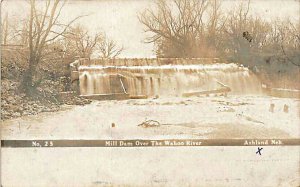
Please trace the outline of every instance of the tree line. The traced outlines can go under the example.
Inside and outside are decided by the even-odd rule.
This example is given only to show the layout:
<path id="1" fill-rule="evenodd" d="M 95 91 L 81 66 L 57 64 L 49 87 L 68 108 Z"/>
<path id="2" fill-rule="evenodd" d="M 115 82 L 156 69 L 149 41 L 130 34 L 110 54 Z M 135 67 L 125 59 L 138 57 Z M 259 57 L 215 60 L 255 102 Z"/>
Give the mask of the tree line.
<path id="1" fill-rule="evenodd" d="M 145 42 L 154 43 L 157 57 L 198 58 L 217 57 L 232 62 L 241 63 L 248 66 L 267 66 L 273 62 L 292 65 L 299 68 L 300 64 L 300 23 L 295 23 L 288 19 L 284 20 L 267 21 L 260 17 L 249 13 L 251 1 L 242 1 L 237 7 L 225 12 L 222 8 L 222 1 L 218 0 L 154 0 L 155 7 L 146 9 L 138 15 L 139 22 L 144 25 L 145 31 L 152 33 L 151 37 L 146 38 Z M 99 58 L 114 58 L 121 54 L 124 48 L 111 39 L 103 32 L 92 34 L 83 26 L 78 24 L 78 20 L 88 15 L 77 16 L 67 23 L 61 23 L 60 17 L 67 0 L 47 0 L 43 1 L 29 0 L 29 9 L 28 16 L 22 20 L 9 20 L 7 14 L 2 21 L 2 42 L 4 47 L 9 44 L 15 44 L 20 47 L 9 55 L 22 62 L 25 70 L 22 79 L 22 85 L 25 91 L 30 94 L 41 82 L 43 74 L 40 68 L 51 68 L 59 69 L 62 61 L 72 62 L 77 58 L 87 58 L 96 53 Z"/>
<path id="2" fill-rule="evenodd" d="M 89 15 L 81 15 L 74 18 L 67 23 L 62 23 L 60 19 L 63 9 L 66 4 L 67 0 L 47 0 L 43 1 L 29 0 L 29 9 L 28 16 L 22 20 L 9 20 L 6 14 L 2 22 L 2 36 L 4 49 L 10 51 L 11 46 L 20 46 L 13 49 L 11 53 L 8 54 L 10 59 L 11 58 L 15 57 L 17 61 L 26 62 L 23 64 L 25 71 L 23 73 L 22 82 L 22 86 L 26 93 L 31 94 L 43 79 L 43 73 L 41 73 L 41 68 L 48 69 L 52 67 L 58 69 L 62 67 L 61 65 L 63 61 L 71 62 L 78 58 L 89 58 L 94 54 L 101 58 L 114 58 L 119 55 L 123 51 L 123 47 L 119 46 L 115 41 L 106 36 L 105 32 L 98 32 L 95 34 L 90 34 L 88 30 L 83 26 L 78 24 L 78 20 Z"/>
<path id="3" fill-rule="evenodd" d="M 295 66 L 300 66 L 300 22 L 295 23 L 288 19 L 284 20 L 268 21 L 256 15 L 250 14 L 251 1 L 242 1 L 237 7 L 233 8 L 229 11 L 225 11 L 222 7 L 223 2 L 219 0 L 212 0 L 208 1 L 204 0 L 155 0 L 155 8 L 148 8 L 138 15 L 140 21 L 144 26 L 146 32 L 152 33 L 151 37 L 146 38 L 145 42 L 155 43 L 157 57 L 217 57 L 244 64 L 248 66 L 258 65 L 262 63 L 270 63 L 274 59 L 283 63 L 289 63 Z"/>

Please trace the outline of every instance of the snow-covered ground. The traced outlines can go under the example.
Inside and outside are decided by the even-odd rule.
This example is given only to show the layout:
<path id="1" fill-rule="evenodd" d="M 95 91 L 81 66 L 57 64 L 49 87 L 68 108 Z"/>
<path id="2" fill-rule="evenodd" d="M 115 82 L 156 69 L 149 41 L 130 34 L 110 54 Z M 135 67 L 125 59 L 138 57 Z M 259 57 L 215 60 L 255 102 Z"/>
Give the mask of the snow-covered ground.
<path id="1" fill-rule="evenodd" d="M 2 125 L 2 139 L 113 139 L 133 139 L 137 138 L 148 139 L 187 138 L 296 138 L 300 138 L 300 116 L 299 111 L 300 101 L 296 99 L 275 98 L 264 96 L 229 96 L 227 97 L 202 97 L 180 98 L 167 98 L 136 100 L 112 101 L 96 101 L 89 105 L 66 108 L 66 110 L 54 113 L 44 113 L 37 116 L 31 116 L 10 120 L 4 121 Z M 155 120 L 159 122 L 161 126 L 155 127 L 144 128 L 138 125 L 147 120 Z M 275 105 L 273 113 L 269 111 L 271 103 Z M 288 106 L 288 113 L 283 111 L 284 105 Z M 111 127 L 113 122 L 116 127 Z"/>
<path id="2" fill-rule="evenodd" d="M 2 186 L 165 186 L 284 186 L 296 187 L 300 185 L 300 151 L 299 146 L 264 146 L 261 155 L 256 154 L 257 147 L 236 146 L 232 147 L 217 147 L 139 147 L 57 148 L 3 148 L 1 152 Z M 299 100 L 267 97 L 263 96 L 230 96 L 222 97 L 162 98 L 157 99 L 112 101 L 96 101 L 89 105 L 84 106 L 68 107 L 63 111 L 43 114 L 4 121 L 2 125 L 2 139 L 133 139 L 137 138 L 150 139 L 185 138 L 299 138 L 299 126 L 300 122 L 299 109 Z M 158 121 L 161 126 L 145 128 L 137 125 L 149 119 Z M 282 108 L 285 104 L 289 106 L 289 112 L 285 113 Z M 274 112 L 269 112 L 270 104 L 275 104 Z M 113 122 L 116 127 L 111 127 Z"/>

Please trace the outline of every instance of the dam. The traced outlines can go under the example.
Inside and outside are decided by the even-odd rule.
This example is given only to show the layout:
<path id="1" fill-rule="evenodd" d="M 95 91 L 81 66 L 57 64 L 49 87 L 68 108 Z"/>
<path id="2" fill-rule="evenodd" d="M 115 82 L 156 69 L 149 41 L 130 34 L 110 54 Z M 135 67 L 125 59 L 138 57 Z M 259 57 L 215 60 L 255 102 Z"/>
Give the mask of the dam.
<path id="1" fill-rule="evenodd" d="M 177 97 L 212 93 L 221 94 L 226 94 L 230 92 L 230 94 L 261 94 L 261 83 L 254 73 L 247 68 L 237 64 L 222 62 L 216 58 L 191 58 L 187 59 L 179 58 L 154 58 L 150 59 L 80 59 L 71 64 L 72 70 L 71 76 L 73 82 L 78 82 L 80 95 L 86 97 L 92 97 L 113 98 L 117 99 L 126 98 L 146 98 L 156 96 L 173 96 Z"/>

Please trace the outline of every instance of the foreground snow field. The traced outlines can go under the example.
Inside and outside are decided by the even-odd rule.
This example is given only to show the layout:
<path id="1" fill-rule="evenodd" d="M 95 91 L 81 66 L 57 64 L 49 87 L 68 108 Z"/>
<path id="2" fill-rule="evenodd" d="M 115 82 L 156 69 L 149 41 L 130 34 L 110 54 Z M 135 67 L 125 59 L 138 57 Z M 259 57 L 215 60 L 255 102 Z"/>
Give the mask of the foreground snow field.
<path id="1" fill-rule="evenodd" d="M 34 116 L 22 117 L 17 119 L 4 121 L 2 125 L 2 139 L 133 139 L 137 138 L 148 139 L 187 138 L 296 138 L 300 138 L 300 116 L 299 112 L 300 101 L 297 99 L 276 98 L 264 96 L 229 96 L 227 97 L 202 97 L 180 98 L 167 98 L 136 100 L 112 101 L 96 101 L 89 105 L 82 106 L 68 107 L 63 111 L 52 113 L 45 113 Z M 160 126 L 144 128 L 138 125 L 147 120 L 155 120 L 159 122 Z M 270 105 L 274 103 L 274 112 L 270 112 Z M 284 112 L 284 105 L 288 105 L 288 112 Z"/>
<path id="2" fill-rule="evenodd" d="M 261 155 L 256 154 L 257 146 L 213 147 L 205 146 L 203 147 L 106 147 L 89 148 L 85 147 L 77 148 L 5 148 L 1 149 L 2 157 L 2 186 L 126 186 L 248 186 L 272 186 L 295 187 L 300 185 L 300 151 L 299 146 L 264 146 Z M 112 101 L 95 101 L 91 104 L 83 106 L 68 107 L 63 111 L 52 113 L 47 113 L 4 121 L 2 125 L 2 139 L 8 140 L 19 139 L 133 139 L 206 138 L 299 138 L 299 100 L 276 98 L 261 96 L 230 96 L 222 97 L 162 98 L 157 99 Z M 156 120 L 161 125 L 153 127 L 145 127 L 137 126 L 146 120 Z M 274 112 L 269 112 L 270 104 L 275 104 Z M 284 105 L 288 105 L 288 112 L 283 111 Z"/>

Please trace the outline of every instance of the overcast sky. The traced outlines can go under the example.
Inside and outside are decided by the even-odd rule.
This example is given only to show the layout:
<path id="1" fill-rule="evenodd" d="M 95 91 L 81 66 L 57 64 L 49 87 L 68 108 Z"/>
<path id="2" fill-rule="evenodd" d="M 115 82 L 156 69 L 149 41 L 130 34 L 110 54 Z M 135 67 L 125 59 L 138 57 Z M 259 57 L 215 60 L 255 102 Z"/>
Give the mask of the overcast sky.
<path id="1" fill-rule="evenodd" d="M 142 41 L 145 39 L 146 35 L 143 30 L 143 25 L 140 24 L 137 18 L 137 14 L 146 8 L 153 6 L 153 1 L 149 0 L 92 0 L 86 1 L 78 0 L 74 1 L 70 0 L 63 10 L 61 17 L 61 21 L 68 21 L 79 15 L 86 14 L 90 14 L 90 16 L 81 19 L 79 22 L 88 28 L 92 33 L 100 30 L 105 32 L 108 36 L 117 41 L 117 43 L 124 46 L 125 50 L 122 54 L 122 57 L 154 57 L 153 46 L 152 44 L 146 44 Z M 252 14 L 261 16 L 268 20 L 273 20 L 278 18 L 283 19 L 289 17 L 295 21 L 299 21 L 300 17 L 300 0 L 252 0 L 250 10 Z M 28 14 L 28 3 L 24 0 L 4 0 L 2 11 L 3 9 L 3 14 L 8 13 L 10 17 L 15 17 L 15 19 L 20 19 Z M 235 7 L 240 1 L 228 0 L 223 0 L 223 10 L 229 10 Z"/>

